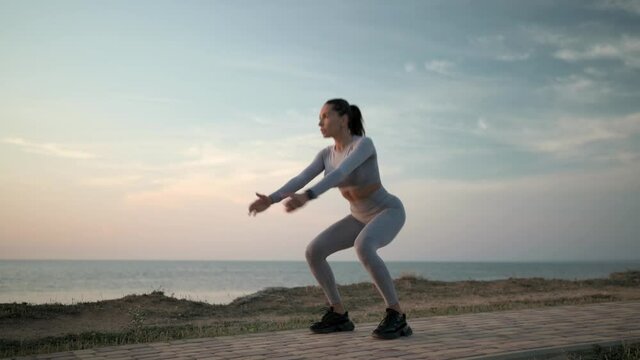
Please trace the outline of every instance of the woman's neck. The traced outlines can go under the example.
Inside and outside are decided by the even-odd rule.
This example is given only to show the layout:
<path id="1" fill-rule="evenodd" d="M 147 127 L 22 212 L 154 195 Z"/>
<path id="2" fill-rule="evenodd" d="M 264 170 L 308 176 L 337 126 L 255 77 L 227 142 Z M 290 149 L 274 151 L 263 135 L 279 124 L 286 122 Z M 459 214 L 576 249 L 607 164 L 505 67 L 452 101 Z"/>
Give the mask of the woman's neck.
<path id="1" fill-rule="evenodd" d="M 353 135 L 350 133 L 345 133 L 338 136 L 334 137 L 335 143 L 335 149 L 338 151 L 342 151 L 351 143 L 353 139 Z"/>

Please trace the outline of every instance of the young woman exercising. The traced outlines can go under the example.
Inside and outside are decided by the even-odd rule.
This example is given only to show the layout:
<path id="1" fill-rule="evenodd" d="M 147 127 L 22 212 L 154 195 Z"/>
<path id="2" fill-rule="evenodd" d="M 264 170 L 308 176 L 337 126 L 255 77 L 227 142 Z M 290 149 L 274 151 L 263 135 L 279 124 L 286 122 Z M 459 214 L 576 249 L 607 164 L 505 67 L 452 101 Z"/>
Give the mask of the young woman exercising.
<path id="1" fill-rule="evenodd" d="M 339 331 L 352 331 L 354 327 L 342 303 L 332 271 L 326 259 L 331 254 L 350 247 L 354 247 L 359 259 L 370 274 L 387 307 L 385 317 L 371 335 L 378 338 L 390 339 L 411 335 L 412 331 L 400 306 L 392 279 L 386 265 L 377 253 L 378 249 L 390 243 L 405 223 L 405 212 L 402 202 L 395 196 L 387 192 L 381 184 L 375 147 L 371 139 L 365 136 L 361 112 L 358 107 L 342 99 L 331 99 L 324 104 L 319 114 L 321 134 L 326 138 L 333 138 L 336 143 L 321 150 L 309 166 L 269 196 L 257 193 L 258 198 L 249 207 L 249 215 L 266 210 L 270 205 L 286 198 L 285 207 L 287 212 L 294 211 L 333 187 L 338 187 L 345 198 L 349 201 L 351 213 L 322 232 L 306 248 L 306 259 L 312 272 L 328 299 L 330 307 L 319 322 L 314 323 L 310 328 L 314 333 L 327 333 Z M 325 176 L 317 183 L 301 193 L 295 193 L 323 171 Z"/>

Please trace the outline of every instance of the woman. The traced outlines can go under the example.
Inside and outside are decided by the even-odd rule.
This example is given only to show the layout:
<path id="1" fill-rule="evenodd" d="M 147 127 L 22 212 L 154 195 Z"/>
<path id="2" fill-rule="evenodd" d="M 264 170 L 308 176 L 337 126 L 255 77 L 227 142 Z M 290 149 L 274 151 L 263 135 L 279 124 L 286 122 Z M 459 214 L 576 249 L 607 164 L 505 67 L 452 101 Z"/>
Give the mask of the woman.
<path id="1" fill-rule="evenodd" d="M 387 306 L 385 317 L 373 332 L 374 337 L 388 339 L 411 335 L 412 331 L 400 306 L 392 279 L 386 266 L 377 253 L 378 249 L 390 243 L 405 223 L 405 213 L 401 201 L 383 188 L 380 179 L 376 152 L 372 140 L 364 135 L 362 116 L 359 108 L 342 99 L 333 99 L 326 102 L 320 112 L 320 129 L 324 138 L 334 138 L 335 144 L 322 149 L 308 167 L 269 196 L 257 193 L 258 198 L 249 206 L 249 213 L 254 215 L 265 210 L 272 204 L 287 198 L 285 205 L 287 212 L 294 211 L 333 187 L 338 187 L 343 195 L 350 203 L 351 213 L 318 235 L 306 248 L 306 258 L 312 272 L 328 299 L 330 306 L 320 321 L 313 324 L 310 328 L 314 333 L 327 333 L 339 331 L 352 331 L 354 327 L 342 303 L 332 271 L 326 259 L 331 254 L 353 246 L 360 260 L 372 277 Z M 322 180 L 302 193 L 295 193 L 323 171 L 325 175 Z"/>

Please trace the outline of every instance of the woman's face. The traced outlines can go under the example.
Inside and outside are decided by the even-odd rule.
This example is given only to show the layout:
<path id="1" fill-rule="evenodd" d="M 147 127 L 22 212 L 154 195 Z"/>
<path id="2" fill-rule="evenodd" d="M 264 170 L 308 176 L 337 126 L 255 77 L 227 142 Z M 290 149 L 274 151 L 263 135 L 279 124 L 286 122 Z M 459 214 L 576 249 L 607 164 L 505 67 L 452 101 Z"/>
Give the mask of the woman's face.
<path id="1" fill-rule="evenodd" d="M 330 137 L 334 137 L 340 134 L 345 131 L 348 127 L 348 118 L 347 113 L 341 116 L 334 110 L 332 104 L 324 104 L 320 112 L 319 117 L 319 125 L 322 135 L 326 138 Z"/>

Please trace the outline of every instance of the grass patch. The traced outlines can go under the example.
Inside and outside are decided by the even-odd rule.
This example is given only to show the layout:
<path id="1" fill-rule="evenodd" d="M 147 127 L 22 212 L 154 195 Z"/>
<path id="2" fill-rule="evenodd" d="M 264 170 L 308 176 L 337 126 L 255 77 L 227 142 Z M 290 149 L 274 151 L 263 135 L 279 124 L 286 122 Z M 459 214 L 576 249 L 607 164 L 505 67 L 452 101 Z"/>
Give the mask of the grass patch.
<path id="1" fill-rule="evenodd" d="M 54 304 L 34 305 L 24 303 L 0 304 L 0 357 L 8 357 L 84 349 L 106 346 L 153 342 L 306 328 L 321 316 L 320 308 L 324 306 L 324 294 L 318 286 L 289 288 L 268 288 L 247 296 L 241 297 L 226 305 L 216 305 L 166 296 L 162 290 L 140 295 L 129 295 L 119 299 L 69 305 Z M 409 318 L 521 309 L 640 299 L 640 270 L 613 274 L 609 278 L 571 281 L 539 278 L 446 282 L 428 280 L 414 274 L 404 274 L 394 281 L 402 304 Z M 356 323 L 376 322 L 381 319 L 386 305 L 371 282 L 338 286 L 352 318 Z"/>
<path id="2" fill-rule="evenodd" d="M 75 305 L 49 304 L 37 305 L 33 305 L 26 303 L 11 303 L 7 304 L 0 304 L 0 320 L 5 319 L 50 319 L 63 314 L 70 315 L 79 313 L 80 309 Z"/>
<path id="3" fill-rule="evenodd" d="M 633 343 L 631 344 L 625 344 L 609 347 L 602 347 L 598 345 L 594 345 L 591 349 L 587 350 L 573 352 L 567 353 L 567 359 L 572 360 L 635 360 L 640 359 L 640 343 Z"/>

